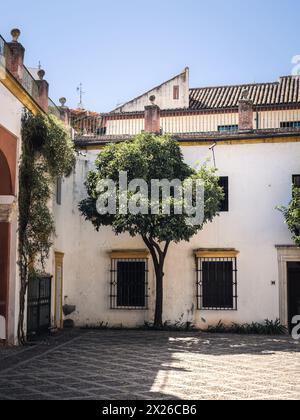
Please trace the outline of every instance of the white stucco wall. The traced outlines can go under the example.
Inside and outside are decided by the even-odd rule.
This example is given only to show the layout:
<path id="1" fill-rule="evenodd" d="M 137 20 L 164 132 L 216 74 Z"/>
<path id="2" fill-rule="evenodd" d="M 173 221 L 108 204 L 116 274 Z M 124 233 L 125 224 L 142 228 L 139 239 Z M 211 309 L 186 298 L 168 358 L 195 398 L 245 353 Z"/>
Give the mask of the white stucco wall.
<path id="1" fill-rule="evenodd" d="M 156 97 L 155 104 L 159 106 L 162 109 L 168 109 L 189 108 L 189 70 L 187 67 L 182 73 L 170 80 L 142 95 L 117 108 L 114 112 L 131 112 L 144 111 L 145 106 L 151 105 L 149 99 L 153 94 Z M 173 99 L 173 87 L 178 85 L 179 89 L 179 99 Z"/>
<path id="2" fill-rule="evenodd" d="M 9 294 L 9 309 L 8 332 L 8 337 L 4 337 L 12 344 L 16 343 L 17 331 L 19 300 L 18 292 L 19 290 L 19 282 L 17 266 L 17 233 L 18 227 L 16 217 L 11 224 L 10 263 Z M 21 142 L 21 118 L 23 107 L 17 98 L 2 84 L 0 79 L 0 125 L 16 137 L 17 145 L 17 158 L 20 154 Z M 0 337 L 5 336 L 5 323 L 3 318 L 0 322 Z M 16 194 L 18 191 L 18 177 L 16 177 Z"/>
<path id="3" fill-rule="evenodd" d="M 22 105 L 16 97 L 2 84 L 0 79 L 0 124 L 10 132 L 17 137 L 21 136 L 20 135 L 21 123 L 21 118 L 23 107 Z"/>
<path id="4" fill-rule="evenodd" d="M 267 318 L 272 319 L 279 317 L 278 270 L 276 244 L 292 244 L 291 237 L 280 213 L 275 207 L 290 202 L 292 175 L 300 172 L 300 143 L 269 143 L 271 144 L 227 145 L 215 147 L 216 160 L 220 175 L 229 176 L 229 213 L 223 213 L 189 242 L 171 246 L 166 262 L 164 296 L 164 319 L 175 323 L 179 319 L 192 321 L 198 326 L 216 323 L 221 319 L 225 322 L 235 321 L 240 322 L 262 321 Z M 116 249 L 135 249 L 146 248 L 140 238 L 133 239 L 126 235 L 116 237 L 109 228 L 102 228 L 98 234 L 90 223 L 84 221 L 77 209 L 78 203 L 85 195 L 83 183 L 87 173 L 98 151 L 89 151 L 86 161 L 82 158 L 77 162 L 76 173 L 63 182 L 63 206 L 56 206 L 57 235 L 55 249 L 65 253 L 64 266 L 64 295 L 68 304 L 76 305 L 77 310 L 73 317 L 77 325 L 96 325 L 103 322 L 112 325 L 136 326 L 152 320 L 154 309 L 154 277 L 152 263 L 150 263 L 149 288 L 149 310 L 143 311 L 109 310 L 110 259 L 107 252 Z M 196 311 L 196 278 L 193 251 L 199 248 L 234 248 L 241 252 L 238 258 L 238 311 Z M 192 165 L 203 162 L 212 155 L 207 146 L 184 147 L 184 154 L 187 162 Z"/>

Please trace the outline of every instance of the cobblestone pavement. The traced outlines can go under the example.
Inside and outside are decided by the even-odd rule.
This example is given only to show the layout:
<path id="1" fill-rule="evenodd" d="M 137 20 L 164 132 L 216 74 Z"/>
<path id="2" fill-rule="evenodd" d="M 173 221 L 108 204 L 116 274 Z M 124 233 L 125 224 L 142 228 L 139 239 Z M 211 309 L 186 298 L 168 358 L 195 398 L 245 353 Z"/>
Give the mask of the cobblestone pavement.
<path id="1" fill-rule="evenodd" d="M 210 335 L 198 333 L 180 333 L 129 331 L 82 331 L 60 340 L 17 351 L 5 351 L 0 359 L 0 400 L 11 399 L 42 400 L 46 399 L 87 400 L 107 399 L 111 400 L 172 399 L 296 399 L 300 399 L 300 343 L 288 337 L 265 337 L 221 335 Z"/>

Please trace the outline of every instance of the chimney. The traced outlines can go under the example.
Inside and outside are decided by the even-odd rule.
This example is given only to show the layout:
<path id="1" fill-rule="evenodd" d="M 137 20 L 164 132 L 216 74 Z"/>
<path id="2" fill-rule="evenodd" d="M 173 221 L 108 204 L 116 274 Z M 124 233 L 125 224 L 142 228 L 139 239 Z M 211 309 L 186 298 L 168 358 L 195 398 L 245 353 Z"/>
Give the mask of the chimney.
<path id="1" fill-rule="evenodd" d="M 249 99 L 248 98 L 249 92 L 246 88 L 242 93 L 242 98 L 239 102 L 239 130 L 250 131 L 254 130 L 253 129 L 254 106 L 253 101 Z"/>
<path id="2" fill-rule="evenodd" d="M 63 97 L 59 99 L 61 106 L 59 107 L 61 120 L 64 122 L 65 126 L 69 126 L 70 124 L 70 111 L 68 107 L 66 106 L 65 105 L 67 101 L 65 97 Z"/>
<path id="3" fill-rule="evenodd" d="M 38 72 L 39 80 L 36 81 L 36 82 L 38 86 L 38 92 L 39 96 L 38 98 L 38 102 L 40 106 L 44 111 L 46 113 L 48 113 L 48 105 L 49 89 L 49 85 L 48 83 L 45 79 L 44 81 L 45 71 L 41 69 Z"/>
<path id="4" fill-rule="evenodd" d="M 156 96 L 152 96 L 148 99 L 150 99 L 151 105 L 145 107 L 145 132 L 156 134 L 160 134 L 161 130 L 160 123 L 160 108 L 154 103 L 156 98 L 154 97 Z"/>
<path id="5" fill-rule="evenodd" d="M 12 42 L 8 43 L 9 51 L 6 64 L 9 71 L 19 82 L 23 80 L 23 67 L 25 51 L 25 48 L 18 42 L 21 32 L 19 29 L 13 29 L 11 32 L 12 38 Z"/>

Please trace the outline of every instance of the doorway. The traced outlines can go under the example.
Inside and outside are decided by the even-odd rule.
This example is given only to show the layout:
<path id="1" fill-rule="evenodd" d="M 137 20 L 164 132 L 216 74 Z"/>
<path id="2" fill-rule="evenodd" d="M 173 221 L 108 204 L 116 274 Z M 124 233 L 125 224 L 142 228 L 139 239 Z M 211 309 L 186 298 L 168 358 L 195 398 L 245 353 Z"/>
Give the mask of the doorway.
<path id="1" fill-rule="evenodd" d="M 300 262 L 288 262 L 287 266 L 288 274 L 288 311 L 289 331 L 291 332 L 294 326 L 292 323 L 293 317 L 297 315 L 300 316 Z"/>
<path id="2" fill-rule="evenodd" d="M 29 338 L 49 331 L 51 324 L 51 276 L 42 276 L 33 278 L 29 281 L 28 288 L 28 298 L 27 321 L 27 334 Z"/>

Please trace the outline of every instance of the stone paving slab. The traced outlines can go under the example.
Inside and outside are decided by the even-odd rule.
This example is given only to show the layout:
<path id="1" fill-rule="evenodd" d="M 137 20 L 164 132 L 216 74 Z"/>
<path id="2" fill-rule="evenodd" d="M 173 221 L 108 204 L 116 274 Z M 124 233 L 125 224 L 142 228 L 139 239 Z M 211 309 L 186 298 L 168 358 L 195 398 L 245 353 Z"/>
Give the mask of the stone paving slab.
<path id="1" fill-rule="evenodd" d="M 300 343 L 288 337 L 241 336 L 229 335 L 211 335 L 200 333 L 186 333 L 143 331 L 94 331 L 74 331 L 30 348 L 5 350 L 0 347 L 0 400 L 149 400 L 153 399 L 162 400 L 258 400 L 300 400 Z"/>

